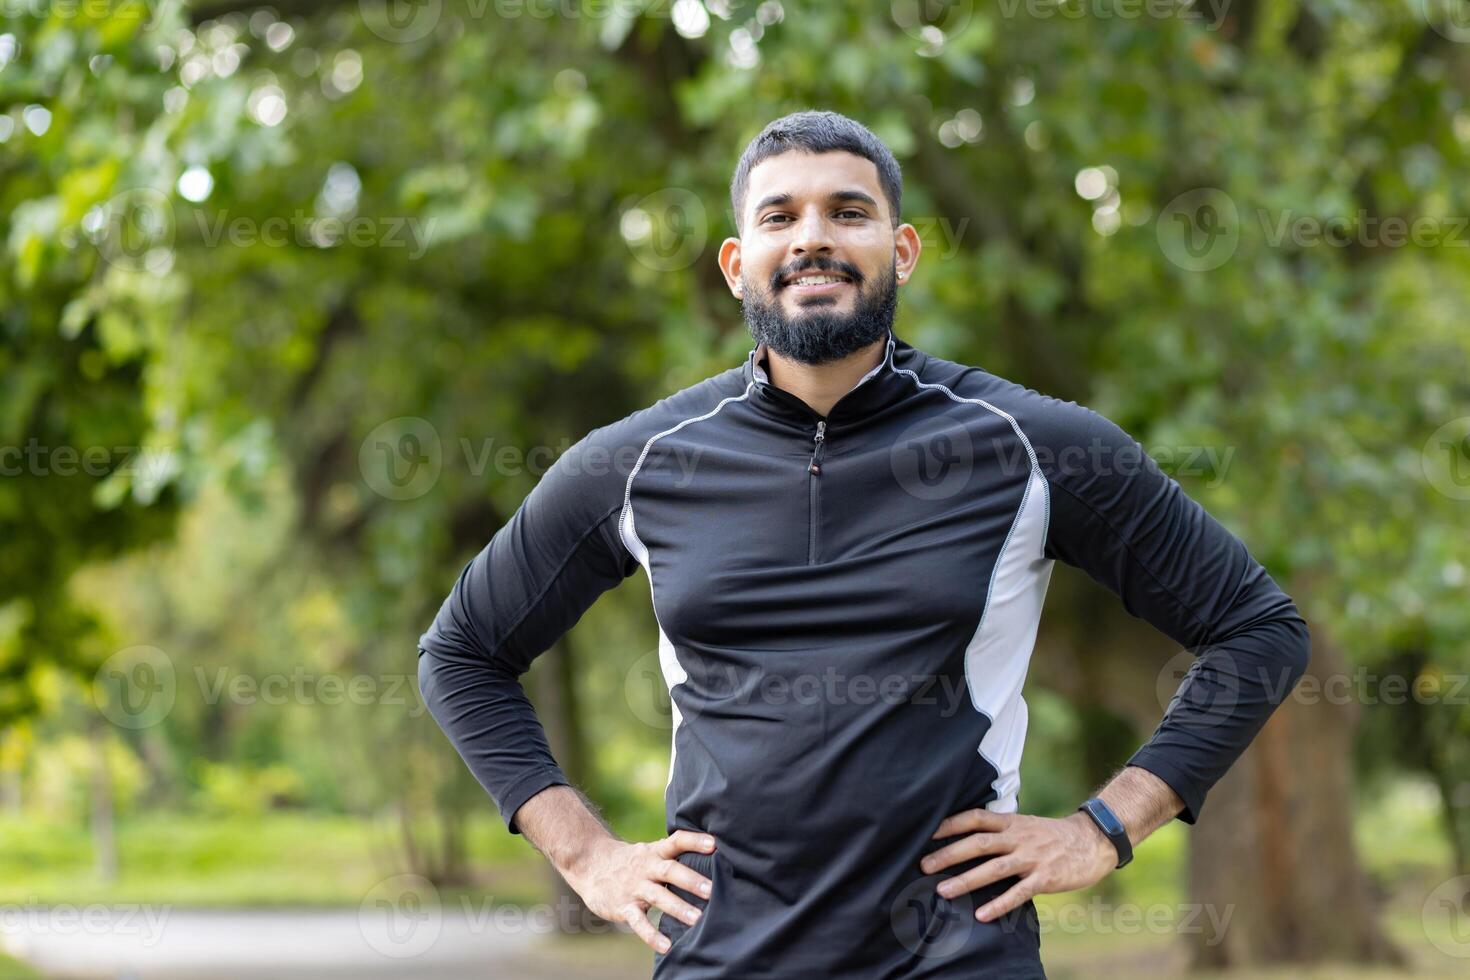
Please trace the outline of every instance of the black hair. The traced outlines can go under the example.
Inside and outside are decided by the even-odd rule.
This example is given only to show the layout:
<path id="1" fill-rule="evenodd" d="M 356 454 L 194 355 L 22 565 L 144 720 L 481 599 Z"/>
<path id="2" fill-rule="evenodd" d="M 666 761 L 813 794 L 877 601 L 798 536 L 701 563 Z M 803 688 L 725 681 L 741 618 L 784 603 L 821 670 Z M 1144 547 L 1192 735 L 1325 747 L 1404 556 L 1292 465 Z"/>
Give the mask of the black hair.
<path id="1" fill-rule="evenodd" d="M 768 124 L 746 147 L 739 160 L 731 184 L 731 199 L 737 231 L 743 227 L 743 208 L 749 185 L 749 175 L 756 165 L 770 157 L 794 150 L 814 153 L 846 151 L 870 160 L 876 167 L 882 189 L 889 205 L 893 226 L 898 226 L 902 192 L 902 178 L 899 164 L 888 147 L 865 126 L 839 113 L 820 110 L 809 110 L 789 114 Z"/>

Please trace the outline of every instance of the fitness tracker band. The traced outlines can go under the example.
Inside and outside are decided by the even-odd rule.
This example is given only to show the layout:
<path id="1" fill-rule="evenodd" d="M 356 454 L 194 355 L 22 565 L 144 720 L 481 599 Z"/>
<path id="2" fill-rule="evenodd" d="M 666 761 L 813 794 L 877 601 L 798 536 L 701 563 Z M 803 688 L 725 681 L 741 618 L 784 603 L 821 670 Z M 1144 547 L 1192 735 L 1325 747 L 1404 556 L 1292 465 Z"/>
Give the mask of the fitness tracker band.
<path id="1" fill-rule="evenodd" d="M 1119 858 L 1116 868 L 1122 868 L 1132 860 L 1132 847 L 1125 828 L 1121 821 L 1107 804 L 1099 798 L 1094 797 L 1082 804 L 1079 809 L 1087 813 L 1092 820 L 1115 847 Z"/>

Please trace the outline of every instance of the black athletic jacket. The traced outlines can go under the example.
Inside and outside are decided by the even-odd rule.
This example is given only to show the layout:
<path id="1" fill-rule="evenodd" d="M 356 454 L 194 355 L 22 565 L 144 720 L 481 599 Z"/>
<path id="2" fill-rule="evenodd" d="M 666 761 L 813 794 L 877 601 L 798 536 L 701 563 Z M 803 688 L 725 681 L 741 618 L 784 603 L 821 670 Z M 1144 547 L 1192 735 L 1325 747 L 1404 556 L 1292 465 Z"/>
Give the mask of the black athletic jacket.
<path id="1" fill-rule="evenodd" d="M 642 567 L 650 579 L 662 668 L 674 707 L 666 827 L 709 832 L 718 851 L 680 858 L 714 881 L 710 899 L 682 895 L 706 912 L 693 928 L 665 915 L 659 925 L 674 945 L 653 960 L 655 977 L 877 978 L 1042 976 L 1035 908 L 1029 903 L 996 923 L 978 923 L 971 912 L 1015 879 L 948 901 L 917 868 L 942 818 L 970 807 L 1015 811 L 1027 714 L 1022 689 L 1054 560 L 1078 566 L 1119 595 L 1127 609 L 1198 655 L 1156 732 L 1130 761 L 1167 782 L 1185 802 L 1186 823 L 1305 669 L 1310 636 L 1295 606 L 1237 539 L 1180 489 L 1122 429 L 1090 409 L 919 351 L 890 332 L 883 360 L 822 416 L 768 380 L 763 345 L 735 366 L 588 434 L 555 461 L 507 524 L 465 568 L 419 645 L 419 680 L 427 705 L 508 822 L 534 793 L 565 782 L 518 678 L 602 593 Z"/>

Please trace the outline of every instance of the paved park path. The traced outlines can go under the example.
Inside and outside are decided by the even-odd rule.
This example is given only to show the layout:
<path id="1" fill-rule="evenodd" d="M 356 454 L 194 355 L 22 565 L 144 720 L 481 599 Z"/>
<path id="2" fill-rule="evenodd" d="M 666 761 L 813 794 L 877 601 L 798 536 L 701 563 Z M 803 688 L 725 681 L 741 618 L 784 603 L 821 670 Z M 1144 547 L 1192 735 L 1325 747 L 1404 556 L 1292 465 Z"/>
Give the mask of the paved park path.
<path id="1" fill-rule="evenodd" d="M 192 910 L 167 907 L 59 907 L 25 910 L 0 920 L 0 942 L 7 953 L 26 960 L 48 977 L 82 980 L 186 980 L 223 978 L 289 980 L 312 978 L 416 978 L 454 980 L 568 980 L 597 977 L 601 980 L 648 980 L 652 954 L 627 933 L 554 940 L 539 931 L 493 919 L 489 911 L 454 909 L 380 919 L 359 910 Z"/>

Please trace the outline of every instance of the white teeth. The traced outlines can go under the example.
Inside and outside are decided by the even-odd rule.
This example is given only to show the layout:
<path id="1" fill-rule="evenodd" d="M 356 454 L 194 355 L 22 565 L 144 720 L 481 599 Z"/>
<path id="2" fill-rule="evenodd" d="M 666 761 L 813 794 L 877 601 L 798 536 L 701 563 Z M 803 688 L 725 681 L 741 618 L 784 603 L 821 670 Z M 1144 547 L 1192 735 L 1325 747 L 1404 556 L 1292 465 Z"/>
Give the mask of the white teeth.
<path id="1" fill-rule="evenodd" d="M 811 276 L 807 277 L 802 277 L 793 281 L 791 285 L 815 285 L 844 282 L 842 278 L 827 276 Z"/>

